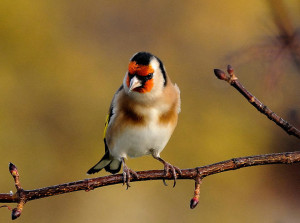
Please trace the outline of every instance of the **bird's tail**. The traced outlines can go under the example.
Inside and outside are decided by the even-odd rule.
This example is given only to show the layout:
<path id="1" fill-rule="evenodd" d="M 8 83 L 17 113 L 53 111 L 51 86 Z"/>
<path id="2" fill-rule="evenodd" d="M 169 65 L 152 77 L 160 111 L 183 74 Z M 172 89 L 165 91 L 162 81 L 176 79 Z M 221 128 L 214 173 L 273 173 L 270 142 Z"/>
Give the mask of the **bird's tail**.
<path id="1" fill-rule="evenodd" d="M 100 161 L 97 164 L 87 171 L 87 174 L 92 174 L 96 173 L 100 171 L 104 168 L 106 171 L 111 173 L 114 174 L 119 172 L 121 168 L 121 161 L 120 161 L 116 159 L 112 159 L 110 156 L 108 151 L 107 151 Z"/>

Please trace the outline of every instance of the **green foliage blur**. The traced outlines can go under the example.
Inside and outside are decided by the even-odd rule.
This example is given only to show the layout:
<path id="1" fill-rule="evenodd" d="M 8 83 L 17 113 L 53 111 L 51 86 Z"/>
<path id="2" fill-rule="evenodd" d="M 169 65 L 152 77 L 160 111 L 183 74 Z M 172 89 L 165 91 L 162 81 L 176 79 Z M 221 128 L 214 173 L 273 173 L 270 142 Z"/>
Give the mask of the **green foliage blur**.
<path id="1" fill-rule="evenodd" d="M 8 163 L 12 162 L 19 168 L 23 189 L 33 189 L 87 178 L 86 171 L 100 159 L 104 152 L 102 134 L 105 118 L 113 95 L 121 84 L 131 56 L 138 51 L 148 51 L 161 58 L 173 82 L 177 83 L 181 90 L 182 108 L 178 125 L 170 141 L 160 156 L 180 168 L 192 168 L 236 157 L 300 149 L 299 140 L 287 134 L 258 112 L 235 90 L 227 84 L 216 79 L 213 73 L 214 68 L 226 69 L 227 64 L 231 64 L 235 69 L 237 76 L 247 89 L 278 114 L 300 128 L 300 72 L 289 58 L 280 59 L 282 66 L 277 69 L 276 81 L 271 68 L 278 63 L 263 57 L 260 51 L 268 40 L 276 38 L 279 33 L 273 19 L 269 1 L 256 0 L 166 1 L 85 1 L 47 0 L 15 1 L 1 0 L 0 9 L 0 194 L 15 190 L 12 178 L 8 171 Z M 29 202 L 17 222 L 236 222 L 275 222 L 297 222 L 300 217 L 300 165 L 290 166 L 269 166 L 248 168 L 215 175 L 205 179 L 201 187 L 200 203 L 195 210 L 189 210 L 189 202 L 193 195 L 194 181 L 178 181 L 176 188 L 164 187 L 161 181 L 133 183 L 128 191 L 120 185 L 106 187 L 89 192 L 78 192 Z M 151 157 L 127 160 L 128 166 L 135 170 L 162 169 L 162 165 Z M 295 28 L 300 27 L 299 11 L 300 5 L 297 0 L 282 1 Z M 6 208 L 0 208 L 0 222 L 10 222 L 10 213 Z M 103 176 L 109 174 L 103 171 L 94 176 Z"/>

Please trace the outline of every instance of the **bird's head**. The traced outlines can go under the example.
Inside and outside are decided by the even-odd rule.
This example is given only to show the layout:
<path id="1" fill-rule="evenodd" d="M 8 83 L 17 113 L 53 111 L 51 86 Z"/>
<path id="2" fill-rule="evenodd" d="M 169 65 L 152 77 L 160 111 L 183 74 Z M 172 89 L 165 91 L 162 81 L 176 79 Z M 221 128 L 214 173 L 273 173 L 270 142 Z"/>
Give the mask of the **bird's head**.
<path id="1" fill-rule="evenodd" d="M 163 90 L 167 83 L 167 79 L 165 70 L 163 65 L 161 61 L 155 56 L 149 53 L 145 52 L 139 52 L 134 55 L 131 59 L 123 83 L 124 88 L 126 93 L 130 95 L 138 97 L 142 97 L 146 95 L 153 97 L 158 96 Z"/>

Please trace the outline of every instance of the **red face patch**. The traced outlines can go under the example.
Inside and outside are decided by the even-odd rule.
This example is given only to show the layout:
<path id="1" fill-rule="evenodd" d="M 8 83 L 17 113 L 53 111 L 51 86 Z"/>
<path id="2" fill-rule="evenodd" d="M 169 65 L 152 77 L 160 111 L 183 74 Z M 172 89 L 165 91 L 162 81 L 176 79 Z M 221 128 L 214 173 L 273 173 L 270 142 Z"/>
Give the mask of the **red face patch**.
<path id="1" fill-rule="evenodd" d="M 139 65 L 135 63 L 137 62 L 133 61 L 129 63 L 129 65 L 128 70 L 130 74 L 136 74 L 142 76 L 147 76 L 149 74 L 154 72 L 154 70 L 151 65 Z"/>
<path id="2" fill-rule="evenodd" d="M 139 87 L 132 90 L 140 93 L 145 93 L 150 92 L 153 87 L 153 79 L 149 79 L 151 80 L 146 81 L 143 87 Z"/>
<path id="3" fill-rule="evenodd" d="M 129 88 L 130 84 L 130 75 L 136 75 L 141 77 L 145 77 L 149 75 L 154 73 L 154 70 L 151 65 L 139 65 L 134 61 L 133 61 L 129 63 L 127 79 L 126 78 L 126 83 Z M 153 87 L 153 80 L 152 78 L 144 82 L 143 86 L 133 89 L 133 91 L 140 92 L 138 93 L 143 93 L 150 92 Z"/>

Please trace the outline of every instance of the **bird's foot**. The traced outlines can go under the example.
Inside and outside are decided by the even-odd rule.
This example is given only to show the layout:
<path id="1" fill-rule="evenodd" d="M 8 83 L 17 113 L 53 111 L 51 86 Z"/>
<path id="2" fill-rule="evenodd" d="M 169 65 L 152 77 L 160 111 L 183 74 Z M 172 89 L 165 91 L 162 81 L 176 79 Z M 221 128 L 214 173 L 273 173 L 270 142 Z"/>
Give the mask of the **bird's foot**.
<path id="1" fill-rule="evenodd" d="M 137 180 L 138 178 L 138 174 L 134 171 L 132 169 L 128 168 L 124 161 L 123 159 L 123 185 L 125 185 L 125 182 L 127 187 L 126 190 L 130 187 L 130 181 L 132 178 L 133 175 Z"/>
<path id="2" fill-rule="evenodd" d="M 177 167 L 172 165 L 169 163 L 165 161 L 161 158 L 158 156 L 154 154 L 152 154 L 153 157 L 164 164 L 164 169 L 165 177 L 166 175 L 167 177 L 170 172 L 173 176 L 174 182 L 173 186 L 174 188 L 176 184 L 177 174 L 178 172 L 178 175 L 182 175 L 182 173 L 181 169 Z M 163 181 L 163 182 L 166 187 L 167 185 L 164 178 Z"/>
<path id="3" fill-rule="evenodd" d="M 173 187 L 177 186 L 176 185 L 177 173 L 180 175 L 182 175 L 182 173 L 181 169 L 177 167 L 172 165 L 169 163 L 164 161 L 163 163 L 164 165 L 164 170 L 165 176 L 169 176 L 168 175 L 170 172 L 173 176 L 174 182 Z M 167 184 L 164 178 L 163 181 L 163 182 L 166 187 L 167 185 Z"/>

